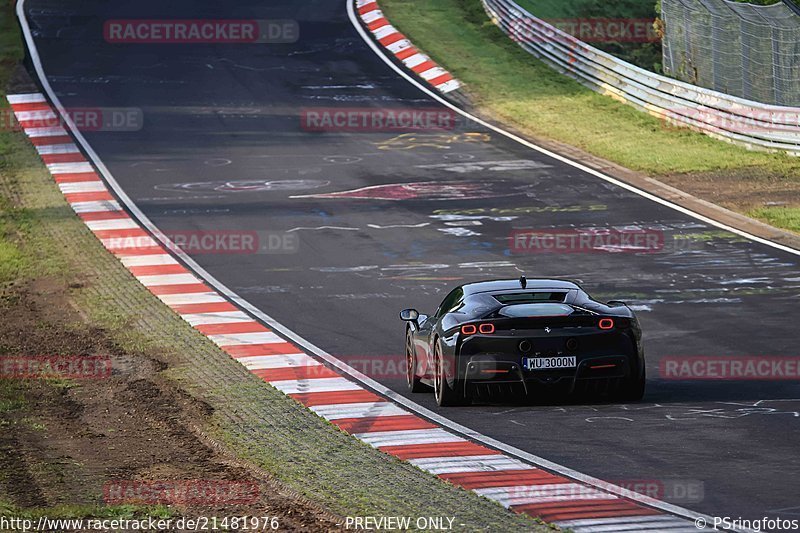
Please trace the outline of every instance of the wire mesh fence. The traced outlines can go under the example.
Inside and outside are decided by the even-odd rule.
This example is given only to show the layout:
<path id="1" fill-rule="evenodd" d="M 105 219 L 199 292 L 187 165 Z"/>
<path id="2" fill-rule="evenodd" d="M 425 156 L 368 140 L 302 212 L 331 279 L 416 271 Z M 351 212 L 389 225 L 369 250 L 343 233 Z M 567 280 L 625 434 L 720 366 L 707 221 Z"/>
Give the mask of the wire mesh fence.
<path id="1" fill-rule="evenodd" d="M 663 64 L 665 73 L 680 80 L 750 100 L 777 105 L 800 106 L 800 16 L 785 3 L 763 6 L 719 0 L 662 0 L 662 18 L 664 23 Z"/>

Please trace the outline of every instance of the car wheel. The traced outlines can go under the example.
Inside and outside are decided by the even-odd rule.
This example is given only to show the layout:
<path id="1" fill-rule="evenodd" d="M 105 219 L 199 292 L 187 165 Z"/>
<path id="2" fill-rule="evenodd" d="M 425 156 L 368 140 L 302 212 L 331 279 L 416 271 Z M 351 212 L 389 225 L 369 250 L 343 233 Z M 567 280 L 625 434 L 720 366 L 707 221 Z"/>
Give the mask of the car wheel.
<path id="1" fill-rule="evenodd" d="M 451 388 L 446 379 L 444 364 L 441 347 L 437 339 L 434 349 L 434 391 L 437 404 L 442 407 L 465 405 L 469 403 L 469 399 L 465 398 L 463 392 L 463 385 L 459 386 L 458 380 L 456 380 L 456 389 Z"/>
<path id="2" fill-rule="evenodd" d="M 413 393 L 428 392 L 432 389 L 421 382 L 420 378 L 417 374 L 418 363 L 413 338 L 411 331 L 408 331 L 406 337 L 406 360 L 407 382 L 409 390 Z"/>

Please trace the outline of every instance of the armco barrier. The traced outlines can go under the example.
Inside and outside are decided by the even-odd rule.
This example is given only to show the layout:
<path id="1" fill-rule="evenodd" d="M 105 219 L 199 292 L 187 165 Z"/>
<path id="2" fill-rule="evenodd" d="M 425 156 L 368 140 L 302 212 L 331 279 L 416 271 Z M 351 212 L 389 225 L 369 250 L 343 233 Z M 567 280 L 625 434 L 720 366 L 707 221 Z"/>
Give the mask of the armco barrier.
<path id="1" fill-rule="evenodd" d="M 793 155 L 800 155 L 800 108 L 766 105 L 695 86 L 647 71 L 590 46 L 529 13 L 511 0 L 482 0 L 485 10 L 494 23 L 528 52 L 546 62 L 561 72 L 574 78 L 591 89 L 638 108 L 669 123 L 690 128 L 719 139 L 757 149 L 780 151 Z"/>

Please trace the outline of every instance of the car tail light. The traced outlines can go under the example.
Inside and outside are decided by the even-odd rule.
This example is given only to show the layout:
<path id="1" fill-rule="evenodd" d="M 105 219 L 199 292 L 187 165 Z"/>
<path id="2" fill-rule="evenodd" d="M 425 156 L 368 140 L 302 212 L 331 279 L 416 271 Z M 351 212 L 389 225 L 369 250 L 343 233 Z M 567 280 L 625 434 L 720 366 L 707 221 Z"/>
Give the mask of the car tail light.
<path id="1" fill-rule="evenodd" d="M 479 325 L 478 329 L 481 334 L 490 334 L 494 333 L 495 329 L 495 328 L 494 324 L 489 323 L 485 323 Z"/>
<path id="2" fill-rule="evenodd" d="M 614 320 L 609 318 L 604 318 L 599 321 L 598 325 L 600 329 L 605 330 L 609 330 L 613 328 L 614 326 Z"/>
<path id="3" fill-rule="evenodd" d="M 471 335 L 476 333 L 478 328 L 474 325 L 470 324 L 467 325 L 463 325 L 461 328 L 461 333 L 465 335 Z"/>

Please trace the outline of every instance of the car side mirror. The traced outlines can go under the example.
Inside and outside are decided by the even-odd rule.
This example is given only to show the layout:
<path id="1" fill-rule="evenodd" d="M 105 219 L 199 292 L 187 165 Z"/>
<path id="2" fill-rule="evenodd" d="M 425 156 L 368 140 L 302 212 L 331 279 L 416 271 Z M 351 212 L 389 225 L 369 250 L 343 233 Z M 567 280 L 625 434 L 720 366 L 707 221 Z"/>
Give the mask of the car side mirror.
<path id="1" fill-rule="evenodd" d="M 617 300 L 614 300 L 607 302 L 607 306 L 608 305 L 612 307 L 623 306 L 627 306 L 627 302 Z"/>
<path id="2" fill-rule="evenodd" d="M 420 316 L 418 311 L 414 309 L 406 309 L 400 312 L 400 316 L 401 320 L 406 321 L 417 322 Z"/>

